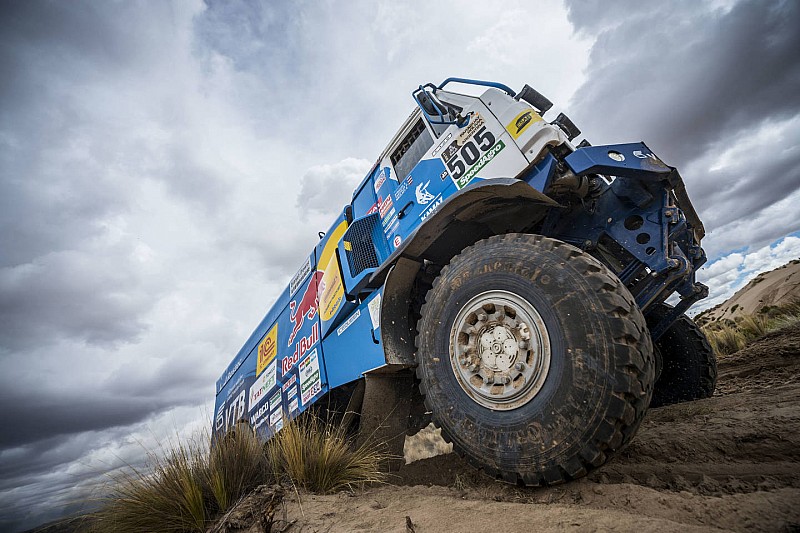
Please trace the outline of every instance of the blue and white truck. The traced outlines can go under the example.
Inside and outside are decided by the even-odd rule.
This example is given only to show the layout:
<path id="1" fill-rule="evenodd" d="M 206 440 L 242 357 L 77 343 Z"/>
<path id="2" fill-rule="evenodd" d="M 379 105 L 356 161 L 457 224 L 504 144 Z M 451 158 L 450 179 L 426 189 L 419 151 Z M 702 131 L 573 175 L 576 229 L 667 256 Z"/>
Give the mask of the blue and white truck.
<path id="1" fill-rule="evenodd" d="M 580 132 L 563 113 L 548 123 L 543 117 L 553 104 L 527 85 L 518 93 L 499 83 L 450 78 L 439 85 L 427 84 L 412 92 L 416 107 L 322 236 L 216 384 L 215 438 L 241 423 L 267 439 L 311 405 L 349 409 L 363 434 L 382 436 L 396 452 L 402 450 L 402 438 L 434 422 L 459 453 L 490 474 L 516 484 L 547 485 L 574 479 L 601 465 L 633 437 L 648 407 L 711 396 L 716 382 L 716 360 L 704 336 L 684 312 L 708 292 L 694 277 L 706 258 L 700 243 L 705 231 L 686 193 L 681 176 L 642 142 L 597 146 L 571 142 Z"/>

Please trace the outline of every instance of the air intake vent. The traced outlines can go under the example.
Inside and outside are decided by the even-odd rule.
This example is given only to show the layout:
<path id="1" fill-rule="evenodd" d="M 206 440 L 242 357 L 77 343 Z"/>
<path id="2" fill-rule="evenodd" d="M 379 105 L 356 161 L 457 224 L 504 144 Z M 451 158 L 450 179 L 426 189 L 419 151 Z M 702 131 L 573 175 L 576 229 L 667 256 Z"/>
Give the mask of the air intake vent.
<path id="1" fill-rule="evenodd" d="M 355 220 L 349 227 L 343 238 L 345 248 L 351 277 L 355 277 L 364 270 L 379 267 L 380 261 L 374 243 L 374 235 L 376 231 L 382 232 L 379 215 L 376 212 L 363 218 Z"/>

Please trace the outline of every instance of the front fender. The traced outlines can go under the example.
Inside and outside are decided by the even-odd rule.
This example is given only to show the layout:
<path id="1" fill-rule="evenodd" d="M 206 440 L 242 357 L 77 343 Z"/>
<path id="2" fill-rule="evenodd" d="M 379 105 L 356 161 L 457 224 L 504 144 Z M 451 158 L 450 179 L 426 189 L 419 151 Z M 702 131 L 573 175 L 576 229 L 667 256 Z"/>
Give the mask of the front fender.
<path id="1" fill-rule="evenodd" d="M 413 314 L 413 303 L 416 277 L 425 260 L 435 260 L 440 264 L 444 264 L 466 247 L 491 235 L 524 230 L 542 220 L 549 209 L 559 207 L 558 203 L 523 181 L 512 178 L 496 178 L 474 183 L 448 198 L 436 212 L 409 236 L 373 274 L 368 285 L 375 287 L 384 286 L 381 314 L 381 337 L 387 364 L 410 366 L 415 364 L 415 347 L 416 325 Z"/>

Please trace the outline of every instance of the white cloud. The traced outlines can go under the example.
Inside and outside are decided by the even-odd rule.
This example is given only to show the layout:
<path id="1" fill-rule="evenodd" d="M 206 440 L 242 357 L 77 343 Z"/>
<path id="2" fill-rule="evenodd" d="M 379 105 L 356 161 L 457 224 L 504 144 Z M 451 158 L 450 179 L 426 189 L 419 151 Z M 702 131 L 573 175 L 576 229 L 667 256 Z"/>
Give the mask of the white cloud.
<path id="1" fill-rule="evenodd" d="M 371 167 L 371 163 L 364 159 L 347 158 L 335 164 L 317 165 L 308 169 L 301 179 L 301 188 L 297 197 L 296 206 L 297 212 L 305 215 L 307 211 L 311 211 L 326 215 L 329 222 L 342 211 L 343 207 L 350 203 L 354 190 L 363 179 Z"/>

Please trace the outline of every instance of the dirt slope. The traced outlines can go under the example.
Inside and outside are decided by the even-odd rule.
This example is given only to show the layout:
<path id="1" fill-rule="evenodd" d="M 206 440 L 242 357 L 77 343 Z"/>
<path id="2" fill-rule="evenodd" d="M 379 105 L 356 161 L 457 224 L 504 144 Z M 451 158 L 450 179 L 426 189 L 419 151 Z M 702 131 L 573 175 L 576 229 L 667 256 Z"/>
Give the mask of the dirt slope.
<path id="1" fill-rule="evenodd" d="M 698 315 L 697 319 L 705 322 L 709 322 L 722 319 L 733 319 L 744 314 L 753 314 L 764 307 L 788 304 L 794 301 L 800 301 L 800 258 L 769 272 L 759 274 L 730 298 L 721 304 Z"/>
<path id="2" fill-rule="evenodd" d="M 323 496 L 290 494 L 278 516 L 293 524 L 285 531 L 348 531 L 430 532 L 435 531 L 669 531 L 684 532 L 705 531 L 800 531 L 800 326 L 774 333 L 720 362 L 719 392 L 709 399 L 651 410 L 632 444 L 620 456 L 585 479 L 548 489 L 522 489 L 488 480 L 452 453 L 410 463 L 393 481 L 397 486 L 374 487 L 358 493 Z"/>

